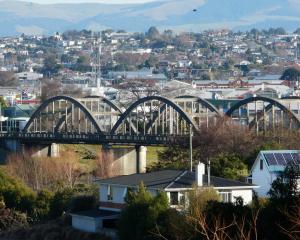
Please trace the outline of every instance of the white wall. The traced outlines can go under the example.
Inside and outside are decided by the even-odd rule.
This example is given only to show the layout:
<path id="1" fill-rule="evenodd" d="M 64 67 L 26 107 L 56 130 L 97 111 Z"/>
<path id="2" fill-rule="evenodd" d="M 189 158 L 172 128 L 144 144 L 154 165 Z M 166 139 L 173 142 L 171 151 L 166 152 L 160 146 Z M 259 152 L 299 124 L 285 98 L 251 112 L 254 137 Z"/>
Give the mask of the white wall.
<path id="1" fill-rule="evenodd" d="M 127 187 L 120 187 L 112 186 L 113 192 L 113 201 L 111 202 L 116 203 L 121 203 L 121 204 L 125 203 L 124 199 L 126 196 L 127 191 Z"/>
<path id="2" fill-rule="evenodd" d="M 121 203 L 121 204 L 125 203 L 124 199 L 126 195 L 127 191 L 127 187 L 115 186 L 112 185 L 111 188 L 112 188 L 113 200 L 110 202 L 115 203 Z M 100 185 L 100 187 L 99 194 L 100 194 L 99 198 L 101 202 L 108 202 L 107 196 L 108 192 L 108 185 Z"/>
<path id="3" fill-rule="evenodd" d="M 254 190 L 258 193 L 259 198 L 260 197 L 266 197 L 268 192 L 270 189 L 272 182 L 276 179 L 276 175 L 270 173 L 268 169 L 267 165 L 265 161 L 263 161 L 263 170 L 260 170 L 260 159 L 258 159 L 255 163 L 252 170 L 252 183 L 259 186 L 260 187 Z"/>
<path id="4" fill-rule="evenodd" d="M 232 190 L 232 202 L 235 202 L 235 198 L 240 197 L 242 197 L 245 205 L 250 204 L 252 201 L 253 194 L 252 193 L 252 189 L 245 189 L 243 190 Z"/>
<path id="5" fill-rule="evenodd" d="M 99 188 L 99 196 L 100 202 L 107 202 L 107 200 L 108 186 L 106 185 L 100 185 Z"/>

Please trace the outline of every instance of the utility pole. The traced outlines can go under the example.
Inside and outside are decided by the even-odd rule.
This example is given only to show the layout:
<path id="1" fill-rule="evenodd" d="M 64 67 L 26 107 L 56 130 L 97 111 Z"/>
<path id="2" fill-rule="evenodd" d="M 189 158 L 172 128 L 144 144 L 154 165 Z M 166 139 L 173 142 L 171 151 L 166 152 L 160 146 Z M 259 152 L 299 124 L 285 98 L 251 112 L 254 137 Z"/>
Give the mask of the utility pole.
<path id="1" fill-rule="evenodd" d="M 101 86 L 101 61 L 102 47 L 101 43 L 102 41 L 102 34 L 100 30 L 100 40 L 98 48 L 98 69 L 97 84 L 97 86 L 98 90 Z"/>
<path id="2" fill-rule="evenodd" d="M 190 170 L 192 173 L 193 167 L 193 133 L 192 124 L 190 124 L 190 144 L 189 142 L 190 148 Z"/>

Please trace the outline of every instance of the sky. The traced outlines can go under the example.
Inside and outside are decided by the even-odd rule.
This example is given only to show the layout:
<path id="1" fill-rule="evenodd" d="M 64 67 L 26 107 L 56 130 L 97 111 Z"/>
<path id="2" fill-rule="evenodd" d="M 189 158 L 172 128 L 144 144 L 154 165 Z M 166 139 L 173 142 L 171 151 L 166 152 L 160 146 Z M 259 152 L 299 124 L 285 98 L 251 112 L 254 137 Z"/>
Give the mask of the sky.
<path id="1" fill-rule="evenodd" d="M 19 1 L 32 2 L 42 4 L 46 4 L 63 3 L 85 3 L 89 2 L 98 3 L 117 4 L 124 3 L 141 3 L 157 1 L 159 0 L 21 0 Z"/>

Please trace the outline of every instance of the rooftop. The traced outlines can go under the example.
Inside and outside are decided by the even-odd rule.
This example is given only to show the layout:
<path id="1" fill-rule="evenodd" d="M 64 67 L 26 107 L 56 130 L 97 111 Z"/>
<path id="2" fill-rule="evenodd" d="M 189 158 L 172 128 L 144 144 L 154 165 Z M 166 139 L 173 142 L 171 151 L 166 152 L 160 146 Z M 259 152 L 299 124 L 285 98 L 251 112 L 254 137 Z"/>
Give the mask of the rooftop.
<path id="1" fill-rule="evenodd" d="M 261 154 L 265 159 L 269 167 L 273 167 L 272 170 L 274 167 L 274 170 L 281 170 L 278 168 L 281 168 L 283 170 L 286 166 L 291 164 L 294 165 L 300 165 L 300 151 L 296 150 L 274 150 L 270 151 L 262 151 L 260 152 Z"/>
<path id="2" fill-rule="evenodd" d="M 115 177 L 96 181 L 97 183 L 102 184 L 119 185 L 124 186 L 137 187 L 142 181 L 147 188 L 158 189 L 167 189 L 188 188 L 192 188 L 195 181 L 195 172 L 192 172 L 184 170 L 161 170 L 163 171 L 149 172 L 151 173 L 135 174 Z M 253 188 L 257 186 L 243 182 L 227 179 L 219 177 L 211 176 L 210 179 L 210 185 L 216 188 L 226 188 L 230 187 Z M 208 187 L 208 179 L 207 175 L 203 175 L 203 185 Z"/>

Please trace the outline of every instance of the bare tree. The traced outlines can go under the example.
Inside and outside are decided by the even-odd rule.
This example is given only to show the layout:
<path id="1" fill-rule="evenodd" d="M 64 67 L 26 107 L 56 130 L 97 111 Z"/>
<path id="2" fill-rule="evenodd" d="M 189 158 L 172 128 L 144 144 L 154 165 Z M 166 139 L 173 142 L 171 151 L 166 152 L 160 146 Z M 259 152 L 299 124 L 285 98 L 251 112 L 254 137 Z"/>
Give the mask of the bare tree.
<path id="1" fill-rule="evenodd" d="M 281 226 L 279 226 L 284 234 L 290 239 L 292 240 L 296 240 L 300 239 L 300 208 L 299 204 L 294 204 L 296 205 L 292 206 L 290 210 L 286 209 L 285 208 L 282 212 L 283 214 L 287 219 L 289 223 L 290 223 L 288 228 Z"/>
<path id="2" fill-rule="evenodd" d="M 46 157 L 42 158 L 37 157 L 33 157 L 32 153 L 28 152 L 22 155 L 14 154 L 10 155 L 8 159 L 7 168 L 11 175 L 18 177 L 22 180 L 29 186 L 35 190 L 38 190 L 44 188 L 54 189 L 60 186 L 65 187 L 63 186 L 73 187 L 77 183 L 79 179 L 82 175 L 86 174 L 86 172 L 80 165 L 76 155 L 72 152 L 63 152 L 60 157 L 56 158 L 50 158 Z"/>
<path id="3" fill-rule="evenodd" d="M 256 135 L 252 132 L 246 127 L 238 124 L 229 119 L 219 119 L 217 124 L 208 126 L 206 124 L 201 126 L 199 132 L 194 138 L 194 143 L 198 150 L 197 153 L 200 160 L 205 161 L 211 159 L 218 154 L 226 152 L 230 153 L 234 153 L 240 156 L 246 156 L 254 149 L 255 143 Z"/>
<path id="4" fill-rule="evenodd" d="M 2 71 L 1 73 L 0 71 L 0 86 L 4 87 L 8 87 L 17 86 L 18 84 L 18 80 L 16 76 L 13 72 L 6 72 Z"/>
<path id="5" fill-rule="evenodd" d="M 109 150 L 105 150 L 107 149 L 100 151 L 97 153 L 96 162 L 96 168 L 94 172 L 94 175 L 102 179 L 110 178 L 110 177 L 114 176 L 113 161 L 113 153 Z"/>
<path id="6" fill-rule="evenodd" d="M 42 81 L 41 98 L 42 101 L 46 100 L 48 98 L 59 95 L 62 91 L 61 89 L 62 87 L 60 81 L 57 79 L 43 79 Z"/>

